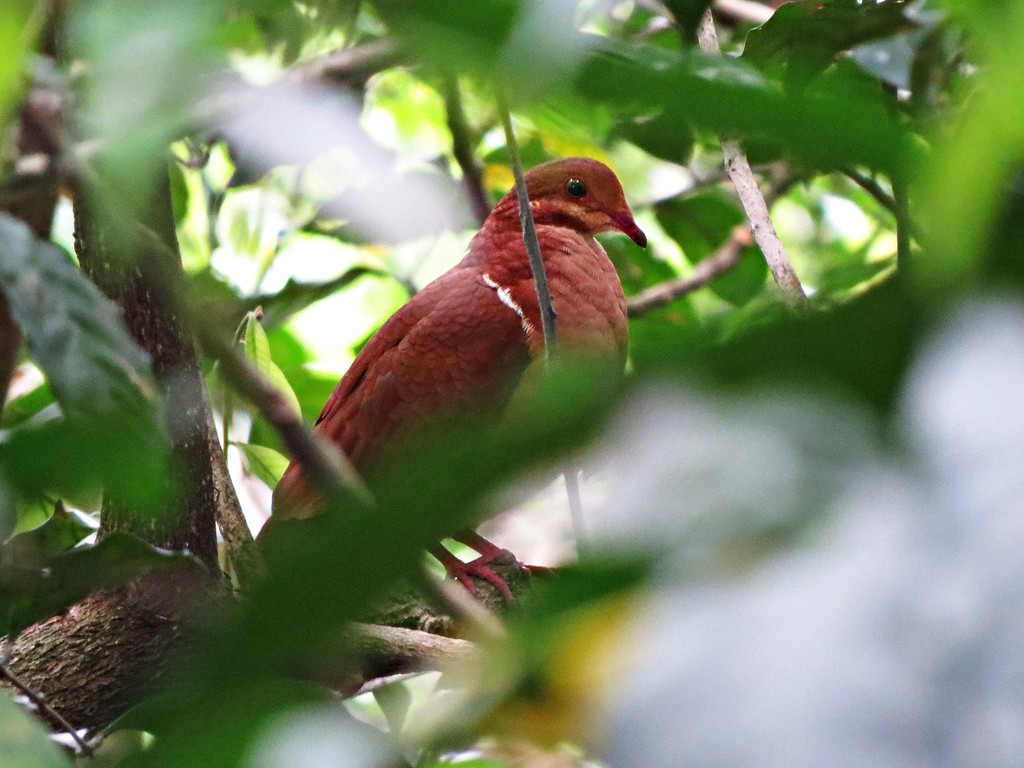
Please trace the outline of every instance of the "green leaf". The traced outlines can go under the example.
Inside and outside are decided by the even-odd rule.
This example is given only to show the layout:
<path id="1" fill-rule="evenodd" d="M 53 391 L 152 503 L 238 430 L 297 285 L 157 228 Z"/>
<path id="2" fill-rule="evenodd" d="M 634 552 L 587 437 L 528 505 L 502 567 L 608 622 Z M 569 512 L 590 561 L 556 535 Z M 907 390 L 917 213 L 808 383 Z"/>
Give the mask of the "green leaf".
<path id="1" fill-rule="evenodd" d="M 253 311 L 247 314 L 248 321 L 245 329 L 244 346 L 245 354 L 248 359 L 288 401 L 296 414 L 301 414 L 301 407 L 298 400 L 287 379 L 272 359 L 269 341 L 265 331 Z"/>
<path id="2" fill-rule="evenodd" d="M 222 768 L 293 765 L 298 754 L 311 765 L 341 765 L 366 768 L 396 764 L 394 750 L 379 732 L 355 720 L 345 709 L 335 694 L 320 686 L 259 671 L 258 675 L 236 678 L 212 690 L 180 688 L 140 703 L 116 721 L 115 728 L 146 731 L 157 737 L 149 748 L 118 764 L 135 768 L 179 768 L 183 766 L 216 766 Z"/>
<path id="3" fill-rule="evenodd" d="M 0 427 L 9 427 L 16 426 L 55 402 L 53 392 L 48 383 L 44 383 L 28 392 L 8 402 L 3 409 L 0 421 Z"/>
<path id="4" fill-rule="evenodd" d="M 9 563 L 38 563 L 51 556 L 69 550 L 98 529 L 97 522 L 85 515 L 74 510 L 68 511 L 62 502 L 58 502 L 49 518 L 40 526 L 16 535 L 0 546 L 0 564 Z"/>
<path id="5" fill-rule="evenodd" d="M 13 0 L 13 2 L 5 2 L 5 12 L 0 18 L 0 125 L 6 125 L 9 112 L 13 107 L 24 82 L 25 64 L 24 59 L 34 26 L 30 22 L 35 4 L 32 0 Z"/>
<path id="6" fill-rule="evenodd" d="M 744 222 L 744 214 L 736 203 L 721 192 L 714 190 L 684 198 L 668 200 L 655 206 L 655 213 L 661 226 L 670 237 L 677 242 L 690 263 L 694 264 L 717 251 L 730 237 L 733 229 Z"/>
<path id="7" fill-rule="evenodd" d="M 8 768 L 71 768 L 72 762 L 49 737 L 45 728 L 21 707 L 14 703 L 5 691 L 0 693 L 0 752 L 3 756 L 3 763 Z"/>
<path id="8" fill-rule="evenodd" d="M 766 23 L 750 31 L 747 36 L 743 57 L 758 64 L 785 64 L 799 69 L 803 76 L 825 68 L 841 53 L 867 41 L 897 34 L 908 23 L 904 14 L 908 4 L 902 0 L 892 0 L 880 3 L 863 3 L 858 0 L 834 0 L 824 3 L 817 0 L 805 0 L 786 4 L 778 8 Z"/>
<path id="9" fill-rule="evenodd" d="M 923 159 L 923 151 L 905 125 L 891 111 L 891 99 L 878 88 L 869 96 L 860 90 L 845 87 L 824 91 L 787 90 L 782 83 L 746 62 L 728 57 L 712 57 L 694 52 L 678 53 L 602 39 L 580 69 L 576 82 L 578 94 L 612 106 L 621 113 L 654 114 L 671 103 L 694 128 L 744 139 L 767 139 L 780 142 L 792 157 L 825 169 L 860 164 L 891 174 Z"/>
<path id="10" fill-rule="evenodd" d="M 5 214 L 0 215 L 0 288 L 5 294 L 12 314 L 24 334 L 31 355 L 47 375 L 51 387 L 66 416 L 102 418 L 115 413 L 130 413 L 147 423 L 140 423 L 140 429 L 159 431 L 157 415 L 157 393 L 147 356 L 131 339 L 121 320 L 120 311 L 71 262 L 66 253 L 55 245 L 37 239 L 23 223 Z"/>
<path id="11" fill-rule="evenodd" d="M 767 263 L 759 248 L 751 247 L 743 250 L 739 263 L 733 268 L 709 283 L 708 288 L 718 296 L 736 306 L 742 306 L 759 294 L 764 287 L 768 272 Z"/>
<path id="12" fill-rule="evenodd" d="M 248 443 L 232 441 L 232 445 L 238 447 L 244 455 L 247 469 L 271 488 L 275 487 L 289 464 L 289 459 L 278 451 L 265 446 Z"/>
<path id="13" fill-rule="evenodd" d="M 694 141 L 694 133 L 686 118 L 684 110 L 667 108 L 652 114 L 645 114 L 621 120 L 616 127 L 616 133 L 655 157 L 677 163 L 685 163 L 693 151 Z"/>
<path id="14" fill-rule="evenodd" d="M 150 504 L 159 479 L 166 474 L 165 462 L 169 447 L 161 403 L 147 356 L 131 339 L 121 320 L 120 311 L 71 262 L 64 250 L 36 238 L 22 222 L 0 213 L 0 289 L 4 292 L 12 314 L 23 332 L 30 354 L 44 372 L 60 408 L 60 419 L 34 418 L 7 433 L 0 433 L 0 461 L 12 485 L 30 493 L 56 488 L 77 489 L 101 483 L 142 504 Z"/>
<path id="15" fill-rule="evenodd" d="M 185 555 L 156 548 L 130 535 L 115 533 L 93 546 L 81 548 L 33 562 L 24 563 L 17 559 L 0 562 L 0 634 L 14 635 L 34 623 L 51 616 L 80 601 L 93 591 L 121 586 L 154 568 L 178 567 L 195 561 Z"/>
<path id="16" fill-rule="evenodd" d="M 101 178 L 96 187 L 104 191 L 120 216 L 127 207 L 133 216 L 152 201 L 147 192 L 154 174 L 166 164 L 167 146 L 184 131 L 197 96 L 196 84 L 204 82 L 206 72 L 218 64 L 219 55 L 213 45 L 228 0 L 189 0 L 171 5 L 135 0 L 98 0 L 76 7 L 76 12 L 68 15 L 66 37 L 71 43 L 68 56 L 88 63 L 89 77 L 83 78 L 77 123 L 84 138 L 97 141 L 100 150 L 91 161 Z"/>
<path id="17" fill-rule="evenodd" d="M 628 239 L 621 237 L 601 237 L 601 241 L 620 278 L 624 292 L 628 295 L 634 294 L 654 284 L 681 277 L 672 265 L 656 256 L 652 249 L 638 249 Z"/>

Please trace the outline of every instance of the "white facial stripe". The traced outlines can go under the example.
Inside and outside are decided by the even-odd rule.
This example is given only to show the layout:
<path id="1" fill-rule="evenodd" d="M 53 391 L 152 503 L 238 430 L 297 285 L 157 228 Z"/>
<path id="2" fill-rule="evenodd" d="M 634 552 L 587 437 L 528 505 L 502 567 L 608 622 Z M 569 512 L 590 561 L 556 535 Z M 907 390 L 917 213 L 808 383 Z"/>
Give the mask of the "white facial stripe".
<path id="1" fill-rule="evenodd" d="M 496 282 L 485 272 L 481 277 L 487 286 L 495 290 L 497 297 L 501 303 L 510 308 L 520 319 L 523 330 L 528 336 L 534 333 L 534 327 L 526 317 L 522 307 L 514 301 L 508 289 L 500 285 Z"/>

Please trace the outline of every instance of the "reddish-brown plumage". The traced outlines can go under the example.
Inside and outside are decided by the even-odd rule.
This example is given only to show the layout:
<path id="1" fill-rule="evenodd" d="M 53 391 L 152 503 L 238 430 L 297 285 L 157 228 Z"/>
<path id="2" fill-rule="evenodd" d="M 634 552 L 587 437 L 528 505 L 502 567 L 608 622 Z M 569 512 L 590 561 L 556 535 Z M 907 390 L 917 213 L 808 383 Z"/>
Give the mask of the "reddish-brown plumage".
<path id="1" fill-rule="evenodd" d="M 536 293 L 522 236 L 514 189 L 500 201 L 471 242 L 464 260 L 422 290 L 385 323 L 361 351 L 326 404 L 315 427 L 332 440 L 357 468 L 365 468 L 389 442 L 442 416 L 475 407 L 503 408 L 528 363 L 543 356 L 543 338 Z M 613 171 L 595 160 L 573 158 L 548 162 L 525 175 L 556 316 L 559 345 L 576 353 L 594 357 L 621 371 L 627 355 L 628 333 L 625 303 L 617 273 L 593 234 L 613 229 L 623 231 L 642 247 L 647 240 L 636 224 Z M 274 492 L 274 517 L 307 517 L 317 511 L 318 502 L 305 483 L 300 466 L 292 462 Z"/>

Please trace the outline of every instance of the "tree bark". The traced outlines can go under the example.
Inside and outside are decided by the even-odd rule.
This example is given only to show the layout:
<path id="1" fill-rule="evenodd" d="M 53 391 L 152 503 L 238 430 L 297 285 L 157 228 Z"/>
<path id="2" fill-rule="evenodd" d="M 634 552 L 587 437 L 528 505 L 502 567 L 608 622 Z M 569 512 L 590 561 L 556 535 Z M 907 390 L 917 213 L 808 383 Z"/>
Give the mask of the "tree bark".
<path id="1" fill-rule="evenodd" d="M 173 441 L 171 470 L 167 474 L 167 509 L 157 515 L 140 515 L 117 497 L 105 496 L 101 518 L 100 537 L 119 531 L 131 533 L 156 546 L 191 552 L 204 566 L 154 572 L 124 589 L 96 593 L 64 614 L 26 629 L 14 644 L 11 668 L 32 688 L 42 693 L 50 705 L 76 727 L 101 727 L 156 689 L 172 658 L 194 634 L 193 620 L 207 599 L 221 594 L 215 535 L 218 505 L 234 501 L 233 489 L 225 488 L 227 473 L 216 437 L 209 428 L 208 408 L 202 376 L 192 339 L 134 264 L 139 254 L 126 252 L 138 239 L 124 237 L 125 228 L 98 214 L 94 189 L 83 189 L 76 196 L 76 250 L 83 269 L 107 295 L 122 306 L 127 327 L 139 345 L 150 354 L 156 377 L 165 398 L 169 432 Z M 159 180 L 143 224 L 172 247 L 161 254 L 146 254 L 146 258 L 166 258 L 177 251 L 167 175 Z M 180 260 L 168 266 L 180 271 Z"/>
<path id="2" fill-rule="evenodd" d="M 104 498 L 100 537 L 115 531 L 125 531 L 144 538 L 151 544 L 177 550 L 187 549 L 212 570 L 217 567 L 215 525 L 219 494 L 213 466 L 214 458 L 224 459 L 212 444 L 207 419 L 208 403 L 193 341 L 172 309 L 167 306 L 136 264 L 143 259 L 167 259 L 178 252 L 170 203 L 169 177 L 160 178 L 141 224 L 158 235 L 168 247 L 165 251 L 146 254 L 125 252 L 129 247 L 146 248 L 144 239 L 134 237 L 100 213 L 95 190 L 85 189 L 77 195 L 75 219 L 76 249 L 82 268 L 105 294 L 123 307 L 125 323 L 134 339 L 151 357 L 154 373 L 164 396 L 172 444 L 172 466 L 167 479 L 168 508 L 164 514 L 143 518 L 117 498 Z M 181 272 L 180 260 L 164 266 Z"/>

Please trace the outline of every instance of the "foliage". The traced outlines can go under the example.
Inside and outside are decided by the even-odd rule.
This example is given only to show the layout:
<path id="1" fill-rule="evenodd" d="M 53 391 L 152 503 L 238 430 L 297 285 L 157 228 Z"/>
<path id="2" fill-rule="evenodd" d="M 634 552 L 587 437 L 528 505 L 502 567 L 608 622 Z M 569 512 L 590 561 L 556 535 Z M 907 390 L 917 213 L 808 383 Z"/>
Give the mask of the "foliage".
<path id="1" fill-rule="evenodd" d="M 167 167 L 193 327 L 218 329 L 311 422 L 361 344 L 406 299 L 459 259 L 474 227 L 466 185 L 493 203 L 512 183 L 496 103 L 506 97 L 527 164 L 576 153 L 601 158 L 615 168 L 651 245 L 645 252 L 614 236 L 604 240 L 628 296 L 687 277 L 733 242 L 746 217 L 722 168 L 720 137 L 740 139 L 771 198 L 774 222 L 811 300 L 799 314 L 783 303 L 757 247 L 745 244 L 731 270 L 631 320 L 630 382 L 624 388 L 579 369 L 558 370 L 505 423 L 448 423 L 365 478 L 375 494 L 266 536 L 267 576 L 227 609 L 206 617 L 194 654 L 162 692 L 123 716 L 91 765 L 448 765 L 581 764 L 580 753 L 618 765 L 803 764 L 968 762 L 985 765 L 1021 756 L 1017 741 L 999 742 L 1003 718 L 1024 713 L 1020 647 L 1020 472 L 1013 462 L 1024 431 L 1022 360 L 1021 73 L 1015 57 L 1024 15 L 1013 3 L 810 0 L 785 4 L 762 26 L 717 16 L 726 56 L 698 51 L 694 29 L 708 2 L 638 3 L 417 0 L 220 0 L 171 4 L 82 0 L 61 21 L 66 50 L 46 64 L 47 3 L 17 3 L 0 22 L 0 137 L 0 294 L 24 338 L 15 385 L 0 422 L 0 530 L 9 537 L 0 549 L 0 631 L 14 635 L 98 589 L 123 585 L 151 567 L 180 565 L 187 558 L 116 533 L 93 545 L 73 521 L 98 510 L 100 487 L 146 511 L 159 506 L 173 427 L 145 356 L 117 313 L 58 243 L 71 243 L 67 197 L 58 205 L 51 244 L 17 220 L 23 187 L 64 175 L 100 190 L 102 211 L 129 231 L 155 201 L 147 192 Z M 498 511 L 500 493 L 528 476 L 554 473 L 570 454 L 585 465 L 592 539 L 580 560 L 540 585 L 509 613 L 503 638 L 479 638 L 480 665 L 397 683 L 342 704 L 314 679 L 342 624 L 361 617 L 397 579 L 421 580 L 421 552 L 442 537 Z M 289 459 L 279 435 L 212 364 L 205 373 L 235 481 L 255 518 Z M 27 127 L 45 67 L 57 69 L 66 113 L 45 173 L 32 175 Z M 4 695 L 4 757 L 13 767 L 64 763 Z"/>

